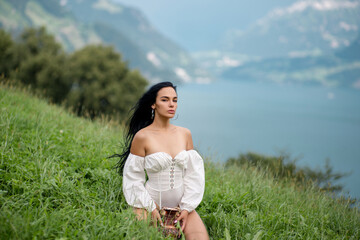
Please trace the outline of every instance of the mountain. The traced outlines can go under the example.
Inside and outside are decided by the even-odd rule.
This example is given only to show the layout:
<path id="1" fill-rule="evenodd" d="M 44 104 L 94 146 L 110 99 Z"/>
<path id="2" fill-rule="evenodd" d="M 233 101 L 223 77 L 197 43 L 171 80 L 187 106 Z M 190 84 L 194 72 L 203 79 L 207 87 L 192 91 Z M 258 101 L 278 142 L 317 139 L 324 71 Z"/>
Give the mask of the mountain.
<path id="1" fill-rule="evenodd" d="M 360 88 L 360 16 L 360 0 L 338 0 L 305 0 L 298 1 L 287 7 L 273 10 L 264 17 L 260 19 L 247 30 L 243 31 L 234 30 L 229 33 L 222 49 L 215 51 L 194 53 L 193 57 L 216 76 L 236 80 L 246 80 L 269 81 L 284 83 L 293 82 L 304 84 L 319 84 L 327 86 L 350 87 Z"/>
<path id="2" fill-rule="evenodd" d="M 348 60 L 360 60 L 360 32 L 358 36 L 354 41 L 354 42 L 347 47 L 336 52 L 335 55 L 343 59 Z"/>
<path id="3" fill-rule="evenodd" d="M 0 0 L 0 26 L 11 32 L 15 35 L 19 34 L 25 27 L 31 27 L 46 26 L 48 31 L 56 36 L 57 40 L 62 43 L 66 50 L 71 51 L 82 47 L 89 44 L 101 43 L 101 38 L 91 26 L 78 22 L 71 12 L 67 9 L 60 5 L 60 2 L 56 0 L 39 0 L 35 1 L 29 0 Z"/>
<path id="4" fill-rule="evenodd" d="M 304 84 L 318 84 L 333 87 L 343 87 L 360 89 L 360 34 L 357 39 L 347 47 L 344 48 L 338 51 L 334 54 L 328 54 L 317 56 L 296 57 L 292 58 L 287 57 L 271 58 L 246 63 L 240 66 L 230 68 L 222 72 L 221 76 L 224 78 L 236 80 L 246 80 L 271 81 L 281 83 L 288 83 L 288 82 Z"/>
<path id="5" fill-rule="evenodd" d="M 266 16 L 260 19 L 248 29 L 245 31 L 234 30 L 229 32 L 224 41 L 223 50 L 254 56 L 259 56 L 264 58 L 286 56 L 302 56 L 328 53 L 347 46 L 354 41 L 358 34 L 360 26 L 360 0 L 301 0 L 285 8 L 279 8 L 272 11 Z"/>
<path id="6" fill-rule="evenodd" d="M 176 44 L 162 35 L 155 29 L 151 25 L 145 17 L 139 10 L 116 3 L 109 0 L 74 0 L 70 1 L 64 0 L 0 0 L 0 26 L 16 35 L 28 26 L 35 27 L 45 25 L 50 33 L 54 34 L 57 40 L 62 43 L 66 50 L 71 51 L 81 48 L 88 44 L 101 44 L 113 45 L 123 56 L 129 63 L 130 67 L 140 69 L 143 75 L 153 82 L 168 80 L 176 82 L 189 82 L 193 81 L 202 82 L 211 81 L 206 72 L 198 67 L 189 54 Z"/>
<path id="7" fill-rule="evenodd" d="M 346 69 L 342 71 L 340 71 L 330 76 L 333 79 L 337 79 L 352 80 L 352 82 L 351 86 L 355 88 L 360 89 L 360 33 L 357 38 L 354 42 L 347 47 L 337 52 L 336 53 L 335 55 L 340 58 L 344 61 L 351 63 L 349 64 L 353 63 L 353 65 L 358 64 L 358 67 Z"/>
<path id="8" fill-rule="evenodd" d="M 251 80 L 260 81 L 270 81 L 280 83 L 292 83 L 312 85 L 322 85 L 330 87 L 337 87 L 360 88 L 360 61 L 354 61 L 352 62 L 344 61 L 332 55 L 317 57 L 289 58 L 276 58 L 268 59 L 257 62 L 250 62 L 238 67 L 230 68 L 222 72 L 221 76 L 224 78 L 240 81 L 247 81 Z"/>
<path id="9" fill-rule="evenodd" d="M 235 29 L 228 32 L 224 37 L 222 47 L 214 51 L 206 51 L 193 53 L 193 57 L 205 67 L 216 75 L 229 68 L 240 66 L 247 62 L 261 59 L 285 57 L 293 58 L 299 57 L 318 56 L 333 53 L 341 49 L 350 45 L 357 37 L 360 29 L 360 0 L 301 0 L 283 8 L 276 8 L 250 26 L 246 29 Z"/>

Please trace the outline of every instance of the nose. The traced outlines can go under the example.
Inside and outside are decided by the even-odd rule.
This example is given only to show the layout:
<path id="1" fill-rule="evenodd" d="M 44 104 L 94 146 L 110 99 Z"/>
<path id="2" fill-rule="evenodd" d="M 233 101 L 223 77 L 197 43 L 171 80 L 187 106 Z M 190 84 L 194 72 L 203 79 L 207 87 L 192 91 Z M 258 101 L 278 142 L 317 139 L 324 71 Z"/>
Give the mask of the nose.
<path id="1" fill-rule="evenodd" d="M 169 102 L 169 106 L 172 107 L 174 107 L 175 103 L 173 100 L 170 100 Z"/>

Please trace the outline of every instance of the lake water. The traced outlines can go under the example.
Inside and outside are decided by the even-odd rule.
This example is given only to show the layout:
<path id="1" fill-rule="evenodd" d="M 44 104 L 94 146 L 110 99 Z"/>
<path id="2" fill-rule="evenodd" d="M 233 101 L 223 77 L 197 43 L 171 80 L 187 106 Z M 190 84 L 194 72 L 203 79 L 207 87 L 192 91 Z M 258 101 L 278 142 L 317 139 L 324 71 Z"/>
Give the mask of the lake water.
<path id="1" fill-rule="evenodd" d="M 341 181 L 352 197 L 360 198 L 360 90 L 339 89 L 316 86 L 282 85 L 267 83 L 226 81 L 219 81 L 208 85 L 188 84 L 178 87 L 178 117 L 172 123 L 189 128 L 192 132 L 195 147 L 205 156 L 212 156 L 215 161 L 226 161 L 227 158 L 251 151 L 263 154 L 279 155 L 282 150 L 290 153 L 292 157 L 300 158 L 298 164 L 318 168 L 324 167 L 327 157 L 336 172 L 351 172 L 351 175 Z"/>

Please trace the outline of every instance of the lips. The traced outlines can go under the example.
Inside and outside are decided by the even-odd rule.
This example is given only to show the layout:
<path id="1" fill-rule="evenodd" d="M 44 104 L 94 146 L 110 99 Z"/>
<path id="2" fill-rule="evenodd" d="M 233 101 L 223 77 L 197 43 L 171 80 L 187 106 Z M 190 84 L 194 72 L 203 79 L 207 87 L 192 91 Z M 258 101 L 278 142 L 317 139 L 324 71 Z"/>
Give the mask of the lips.
<path id="1" fill-rule="evenodd" d="M 173 110 L 168 110 L 169 113 L 175 113 L 175 111 Z"/>

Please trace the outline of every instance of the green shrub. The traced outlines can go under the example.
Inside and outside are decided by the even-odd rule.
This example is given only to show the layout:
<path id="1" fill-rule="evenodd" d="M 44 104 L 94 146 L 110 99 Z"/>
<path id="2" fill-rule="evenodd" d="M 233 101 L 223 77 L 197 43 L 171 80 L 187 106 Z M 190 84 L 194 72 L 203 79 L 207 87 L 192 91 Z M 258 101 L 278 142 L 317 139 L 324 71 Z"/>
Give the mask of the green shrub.
<path id="1" fill-rule="evenodd" d="M 235 166 L 248 168 L 254 167 L 258 169 L 261 169 L 276 179 L 289 179 L 301 185 L 305 186 L 314 184 L 322 190 L 333 192 L 340 192 L 343 188 L 343 186 L 334 182 L 348 175 L 348 173 L 335 173 L 327 158 L 324 169 L 315 170 L 308 167 L 300 167 L 296 165 L 297 159 L 291 159 L 289 154 L 282 154 L 278 156 L 267 156 L 251 152 L 245 154 L 241 154 L 236 158 L 230 158 L 226 161 L 225 165 L 227 168 Z"/>

